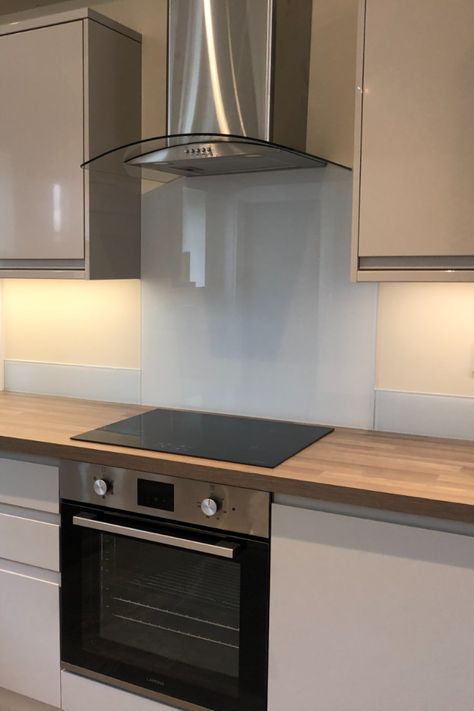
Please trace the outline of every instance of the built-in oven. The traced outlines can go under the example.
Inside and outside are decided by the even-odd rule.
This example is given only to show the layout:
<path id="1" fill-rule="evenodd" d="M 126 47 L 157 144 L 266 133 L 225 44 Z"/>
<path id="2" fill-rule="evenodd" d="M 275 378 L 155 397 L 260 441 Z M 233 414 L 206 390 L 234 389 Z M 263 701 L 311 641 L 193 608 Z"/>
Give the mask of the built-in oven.
<path id="1" fill-rule="evenodd" d="M 74 462 L 63 462 L 60 473 L 62 585 L 61 596 L 61 660 L 64 669 L 135 692 L 184 709 L 226 711 L 266 711 L 269 590 L 269 494 L 204 482 Z"/>

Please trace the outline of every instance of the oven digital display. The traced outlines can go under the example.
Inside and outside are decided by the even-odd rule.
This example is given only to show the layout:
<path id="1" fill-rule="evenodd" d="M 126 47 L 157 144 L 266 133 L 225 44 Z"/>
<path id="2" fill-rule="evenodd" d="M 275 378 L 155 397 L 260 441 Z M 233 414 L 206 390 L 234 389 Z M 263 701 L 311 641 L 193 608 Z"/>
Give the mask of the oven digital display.
<path id="1" fill-rule="evenodd" d="M 174 511 L 174 486 L 171 484 L 142 479 L 137 479 L 137 505 L 168 511 Z"/>

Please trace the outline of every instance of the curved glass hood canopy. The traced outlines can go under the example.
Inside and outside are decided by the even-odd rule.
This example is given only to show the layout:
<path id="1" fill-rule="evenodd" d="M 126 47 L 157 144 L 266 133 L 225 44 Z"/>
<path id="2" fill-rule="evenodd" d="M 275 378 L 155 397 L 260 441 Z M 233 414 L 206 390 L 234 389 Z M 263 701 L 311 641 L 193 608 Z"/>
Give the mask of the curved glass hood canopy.
<path id="1" fill-rule="evenodd" d="M 183 134 L 179 135 L 158 137 L 126 145 L 105 153 L 84 163 L 82 167 L 108 173 L 129 175 L 162 182 L 162 173 L 168 173 L 183 177 L 191 177 L 305 168 L 316 168 L 325 166 L 328 161 L 309 154 L 273 143 L 247 137 L 233 135 L 199 134 Z"/>
<path id="2" fill-rule="evenodd" d="M 168 0 L 167 135 L 126 145 L 90 160 L 83 166 L 107 172 L 119 170 L 129 174 L 163 181 L 163 172 L 177 176 L 198 176 L 322 167 L 327 161 L 305 152 L 307 128 L 310 50 L 313 0 L 172 0 Z"/>

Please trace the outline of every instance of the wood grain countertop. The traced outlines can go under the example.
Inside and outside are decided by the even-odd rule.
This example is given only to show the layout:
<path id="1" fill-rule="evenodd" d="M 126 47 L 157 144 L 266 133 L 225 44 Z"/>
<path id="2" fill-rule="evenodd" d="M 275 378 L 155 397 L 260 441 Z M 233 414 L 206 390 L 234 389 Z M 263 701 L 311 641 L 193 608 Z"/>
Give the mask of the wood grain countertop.
<path id="1" fill-rule="evenodd" d="M 391 434 L 341 428 L 273 469 L 106 445 L 72 441 L 71 436 L 145 411 L 150 408 L 133 405 L 121 405 L 57 397 L 8 393 L 0 393 L 0 449 L 9 452 L 76 460 L 221 483 L 279 493 L 387 510 L 455 520 L 474 522 L 474 443 L 454 440 Z"/>

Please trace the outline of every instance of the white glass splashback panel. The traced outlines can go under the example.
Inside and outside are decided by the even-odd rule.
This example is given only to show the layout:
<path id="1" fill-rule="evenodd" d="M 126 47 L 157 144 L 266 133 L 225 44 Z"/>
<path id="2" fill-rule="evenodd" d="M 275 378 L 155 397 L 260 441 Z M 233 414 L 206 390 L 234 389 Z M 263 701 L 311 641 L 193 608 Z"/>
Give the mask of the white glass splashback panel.
<path id="1" fill-rule="evenodd" d="M 352 177 L 349 171 L 330 166 L 323 171 L 313 170 L 264 174 L 183 179 L 150 191 L 143 197 L 142 402 L 147 404 L 365 427 L 372 426 L 375 359 L 376 286 L 349 282 Z"/>

